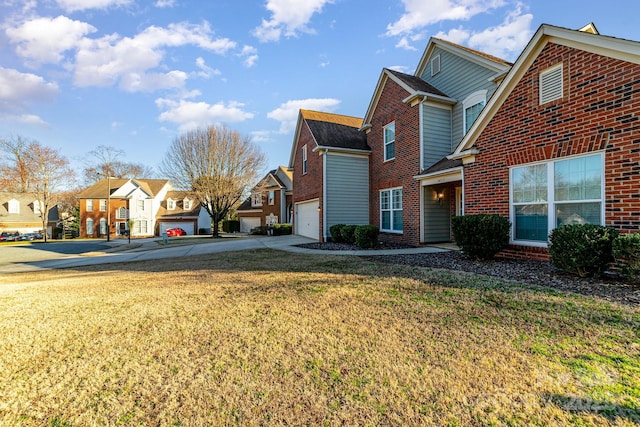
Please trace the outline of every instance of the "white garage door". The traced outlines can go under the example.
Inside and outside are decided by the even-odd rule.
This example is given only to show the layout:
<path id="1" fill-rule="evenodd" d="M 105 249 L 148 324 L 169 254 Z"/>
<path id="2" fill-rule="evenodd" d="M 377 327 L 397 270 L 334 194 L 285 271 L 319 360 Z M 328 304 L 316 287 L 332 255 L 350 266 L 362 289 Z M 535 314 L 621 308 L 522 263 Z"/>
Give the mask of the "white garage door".
<path id="1" fill-rule="evenodd" d="M 194 222 L 160 222 L 159 226 L 160 234 L 161 234 L 169 228 L 174 228 L 178 227 L 184 229 L 188 235 L 194 235 Z"/>
<path id="2" fill-rule="evenodd" d="M 245 233 L 249 233 L 253 228 L 261 226 L 260 225 L 260 218 L 255 218 L 249 217 L 245 218 L 241 217 L 240 220 L 240 232 Z"/>
<path id="3" fill-rule="evenodd" d="M 296 234 L 315 239 L 319 239 L 319 200 L 313 200 L 315 201 L 298 203 L 295 206 L 294 220 L 295 224 Z"/>

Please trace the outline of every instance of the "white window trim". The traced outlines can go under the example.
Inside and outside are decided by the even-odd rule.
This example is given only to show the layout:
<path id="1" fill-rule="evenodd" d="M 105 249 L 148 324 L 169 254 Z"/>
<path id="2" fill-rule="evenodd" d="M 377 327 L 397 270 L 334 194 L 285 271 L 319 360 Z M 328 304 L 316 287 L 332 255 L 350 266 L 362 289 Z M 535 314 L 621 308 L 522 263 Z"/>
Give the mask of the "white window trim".
<path id="1" fill-rule="evenodd" d="M 85 205 L 85 210 L 88 212 L 92 212 L 93 210 L 93 200 L 91 199 L 87 199 Z"/>
<path id="2" fill-rule="evenodd" d="M 396 234 L 404 234 L 404 220 L 403 223 L 403 230 L 384 229 L 382 226 L 382 211 L 383 213 L 382 204 L 382 193 L 389 192 L 390 202 L 390 207 L 389 211 L 391 212 L 390 225 L 393 226 L 393 222 L 394 212 L 399 212 L 403 215 L 404 205 L 402 198 L 401 201 L 402 205 L 401 209 L 393 209 L 393 190 L 401 190 L 402 192 L 403 187 L 399 187 L 387 188 L 379 190 L 379 213 L 380 231 L 382 232 Z"/>
<path id="3" fill-rule="evenodd" d="M 183 210 L 188 211 L 192 209 L 192 205 L 191 207 L 192 202 L 190 199 L 186 198 L 183 201 Z"/>
<path id="4" fill-rule="evenodd" d="M 467 109 L 476 105 L 477 104 L 482 103 L 483 107 L 486 105 L 487 90 L 481 90 L 473 93 L 463 100 L 463 107 L 462 111 L 463 119 L 463 135 L 467 133 L 466 113 Z"/>
<path id="5" fill-rule="evenodd" d="M 307 174 L 308 170 L 308 162 L 307 149 L 307 145 L 304 145 L 302 148 L 302 173 L 303 175 Z"/>
<path id="6" fill-rule="evenodd" d="M 395 120 L 393 121 L 388 123 L 387 125 L 383 126 L 383 148 L 384 162 L 390 161 L 395 159 L 395 145 L 396 135 Z M 394 139 L 391 141 L 386 141 L 386 129 L 393 125 L 394 129 Z M 394 156 L 389 158 L 387 158 L 387 146 L 393 143 L 394 145 Z"/>
<path id="7" fill-rule="evenodd" d="M 138 199 L 136 203 L 136 207 L 138 211 L 145 211 L 145 200 L 143 199 Z"/>
<path id="8" fill-rule="evenodd" d="M 539 77 L 539 104 L 542 105 L 562 98 L 564 93 L 563 63 L 561 61 L 560 63 L 550 67 L 540 72 Z M 552 98 L 548 94 L 546 98 L 544 96 L 546 92 L 543 89 L 543 82 L 545 81 L 545 77 L 557 71 L 560 68 L 559 87 L 557 91 L 551 93 Z"/>
<path id="9" fill-rule="evenodd" d="M 91 218 L 87 218 L 85 222 L 85 231 L 87 235 L 93 235 L 95 231 L 95 227 L 94 220 Z M 89 223 L 91 226 L 90 230 L 89 228 Z"/>
<path id="10" fill-rule="evenodd" d="M 33 211 L 35 215 L 39 215 L 42 213 L 41 204 L 38 200 L 34 200 L 33 203 Z"/>
<path id="11" fill-rule="evenodd" d="M 20 212 L 20 205 L 19 201 L 15 199 L 12 199 L 8 201 L 8 213 L 11 214 L 19 214 Z"/>
<path id="12" fill-rule="evenodd" d="M 547 226 L 548 234 L 555 228 L 556 220 L 555 205 L 558 203 L 568 204 L 569 203 L 593 203 L 597 202 L 601 203 L 601 225 L 605 225 L 605 206 L 606 202 L 605 193 L 605 157 L 603 151 L 597 151 L 578 155 L 557 158 L 549 160 L 516 165 L 509 167 L 509 210 L 510 220 L 512 225 L 510 235 L 510 244 L 518 246 L 541 247 L 545 248 L 548 247 L 548 241 L 546 242 L 527 240 L 515 240 L 515 211 L 514 206 L 522 204 L 547 204 L 548 222 Z M 570 201 L 555 201 L 554 168 L 547 166 L 547 201 L 543 202 L 531 202 L 514 204 L 513 199 L 513 171 L 518 168 L 544 164 L 548 165 L 565 160 L 570 160 L 583 157 L 593 156 L 594 155 L 600 155 L 602 175 L 601 180 L 601 198 Z"/>
<path id="13" fill-rule="evenodd" d="M 107 208 L 107 200 L 105 199 L 100 199 L 99 202 L 99 211 L 102 212 L 106 212 Z"/>
<path id="14" fill-rule="evenodd" d="M 254 207 L 261 207 L 263 206 L 262 197 L 262 193 L 253 193 L 251 196 L 251 206 Z"/>
<path id="15" fill-rule="evenodd" d="M 271 206 L 275 205 L 275 192 L 274 190 L 270 190 L 267 197 L 268 205 L 272 205 Z"/>
<path id="16" fill-rule="evenodd" d="M 167 201 L 167 209 L 170 210 L 175 210 L 176 208 L 176 201 L 170 198 Z"/>

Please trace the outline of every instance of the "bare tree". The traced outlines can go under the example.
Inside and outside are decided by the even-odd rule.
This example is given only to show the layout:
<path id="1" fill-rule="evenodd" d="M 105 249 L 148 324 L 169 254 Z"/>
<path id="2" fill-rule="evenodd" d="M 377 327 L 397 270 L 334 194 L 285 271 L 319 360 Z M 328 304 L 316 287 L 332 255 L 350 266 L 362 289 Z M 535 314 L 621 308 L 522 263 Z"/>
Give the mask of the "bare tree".
<path id="1" fill-rule="evenodd" d="M 190 191 L 193 196 L 208 213 L 212 221 L 214 238 L 219 235 L 218 223 L 246 196 L 247 191 L 256 180 L 265 164 L 264 154 L 247 137 L 243 137 L 239 133 L 224 126 L 211 126 L 205 129 L 198 129 L 184 134 L 174 139 L 160 166 L 161 171 L 178 189 Z"/>
<path id="2" fill-rule="evenodd" d="M 145 165 L 137 163 L 125 161 L 126 156 L 124 151 L 110 146 L 101 145 L 88 153 L 94 161 L 88 161 L 83 171 L 84 179 L 87 184 L 92 184 L 100 179 L 99 174 L 119 178 L 151 178 L 154 174 L 152 169 Z"/>
<path id="3" fill-rule="evenodd" d="M 0 139 L 0 149 L 8 154 L 8 158 L 0 164 L 0 189 L 22 193 L 27 192 L 30 188 L 30 158 L 28 155 L 30 145 L 37 142 L 20 136 L 15 136 L 7 139 Z"/>
<path id="4" fill-rule="evenodd" d="M 36 142 L 31 142 L 27 155 L 29 159 L 30 190 L 39 206 L 39 216 L 42 222 L 44 232 L 45 244 L 47 240 L 46 228 L 50 210 L 57 203 L 59 196 L 59 191 L 65 186 L 70 186 L 73 182 L 74 171 L 70 169 L 68 161 L 58 150 L 43 146 Z"/>

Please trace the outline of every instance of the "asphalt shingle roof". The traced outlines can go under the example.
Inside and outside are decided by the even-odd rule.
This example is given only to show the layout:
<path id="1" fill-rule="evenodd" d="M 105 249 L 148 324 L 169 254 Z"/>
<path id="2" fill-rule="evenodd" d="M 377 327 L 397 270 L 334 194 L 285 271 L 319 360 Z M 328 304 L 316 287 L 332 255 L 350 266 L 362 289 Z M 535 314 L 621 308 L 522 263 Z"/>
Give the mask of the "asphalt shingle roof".
<path id="1" fill-rule="evenodd" d="M 449 97 L 446 94 L 433 86 L 420 78 L 416 76 L 403 73 L 389 69 L 385 69 L 390 73 L 398 78 L 414 90 L 418 92 L 423 92 L 445 97 Z"/>

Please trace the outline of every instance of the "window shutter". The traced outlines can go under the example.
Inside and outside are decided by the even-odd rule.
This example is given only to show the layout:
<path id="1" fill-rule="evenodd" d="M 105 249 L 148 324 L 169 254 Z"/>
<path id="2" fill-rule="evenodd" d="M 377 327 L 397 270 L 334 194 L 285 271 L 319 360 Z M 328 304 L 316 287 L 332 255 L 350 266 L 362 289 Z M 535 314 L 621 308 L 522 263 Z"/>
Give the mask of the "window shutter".
<path id="1" fill-rule="evenodd" d="M 539 81 L 540 89 L 540 104 L 543 104 L 563 97 L 563 76 L 562 65 L 559 65 L 544 71 L 540 73 Z"/>

